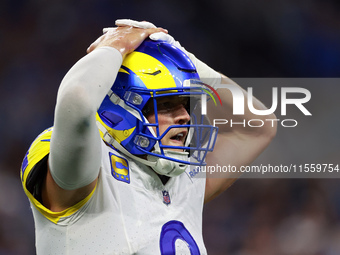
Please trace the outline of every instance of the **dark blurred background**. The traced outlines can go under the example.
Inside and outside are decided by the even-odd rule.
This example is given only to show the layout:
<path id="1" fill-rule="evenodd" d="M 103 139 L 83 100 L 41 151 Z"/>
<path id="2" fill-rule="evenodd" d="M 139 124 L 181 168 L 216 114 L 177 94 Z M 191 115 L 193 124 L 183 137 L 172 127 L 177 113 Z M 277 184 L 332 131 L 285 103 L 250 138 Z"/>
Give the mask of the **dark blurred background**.
<path id="1" fill-rule="evenodd" d="M 85 54 L 86 49 L 101 33 L 103 27 L 114 26 L 114 21 L 119 18 L 127 18 L 150 21 L 165 28 L 188 50 L 217 70 L 233 78 L 278 77 L 294 77 L 327 78 L 340 76 L 340 2 L 328 0 L 258 0 L 210 1 L 206 0 L 162 1 L 61 0 L 57 1 L 27 0 L 0 0 L 0 138 L 2 142 L 0 148 L 0 255 L 35 255 L 33 220 L 28 201 L 21 188 L 19 173 L 21 162 L 31 142 L 42 130 L 53 125 L 53 114 L 56 95 L 60 81 L 71 66 Z M 224 194 L 206 206 L 204 214 L 204 237 L 209 254 L 218 255 L 335 255 L 340 254 L 340 183 L 336 176 L 331 179 L 294 178 L 288 179 L 240 179 Z M 312 95 L 313 117 L 301 122 L 296 130 L 279 128 L 278 136 L 260 158 L 260 162 L 276 164 L 305 163 L 339 163 L 340 153 L 338 98 L 340 88 L 335 81 L 332 86 L 324 86 L 322 80 L 312 88 L 318 92 Z M 261 100 L 261 89 L 257 95 Z"/>

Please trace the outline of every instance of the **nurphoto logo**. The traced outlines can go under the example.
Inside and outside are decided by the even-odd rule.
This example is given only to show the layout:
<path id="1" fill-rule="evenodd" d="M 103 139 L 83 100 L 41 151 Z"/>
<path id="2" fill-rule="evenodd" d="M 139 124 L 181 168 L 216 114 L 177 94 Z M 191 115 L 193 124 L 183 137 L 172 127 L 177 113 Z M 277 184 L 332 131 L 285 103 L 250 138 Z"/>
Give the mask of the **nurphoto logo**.
<path id="1" fill-rule="evenodd" d="M 248 95 L 246 103 L 250 112 L 255 115 L 262 116 L 268 115 L 274 113 L 277 109 L 280 100 L 281 111 L 280 116 L 287 116 L 287 105 L 294 105 L 306 116 L 312 116 L 311 112 L 303 105 L 311 100 L 311 92 L 305 88 L 297 87 L 280 87 L 280 93 L 281 97 L 279 98 L 278 94 L 279 90 L 278 87 L 272 87 L 272 104 L 270 108 L 263 110 L 255 109 L 253 101 L 253 88 L 248 86 L 247 91 Z M 236 85 L 228 84 L 220 84 L 212 88 L 211 86 L 204 84 L 208 88 L 216 95 L 221 105 L 222 105 L 221 99 L 216 89 L 227 89 L 231 92 L 233 100 L 233 115 L 237 115 L 240 116 L 245 114 L 245 96 L 241 88 Z M 298 125 L 298 121 L 294 119 L 251 119 L 246 122 L 244 119 L 242 122 L 233 122 L 233 120 L 221 119 L 213 119 L 213 126 L 222 125 L 229 123 L 232 125 L 240 124 L 246 127 L 262 127 L 266 121 L 271 122 L 273 127 L 275 122 L 279 122 L 284 127 L 294 127 Z M 216 101 L 212 93 L 208 90 L 203 88 L 201 89 L 207 93 L 202 95 L 201 102 L 202 116 L 207 114 L 207 94 L 208 94 L 217 106 Z"/>

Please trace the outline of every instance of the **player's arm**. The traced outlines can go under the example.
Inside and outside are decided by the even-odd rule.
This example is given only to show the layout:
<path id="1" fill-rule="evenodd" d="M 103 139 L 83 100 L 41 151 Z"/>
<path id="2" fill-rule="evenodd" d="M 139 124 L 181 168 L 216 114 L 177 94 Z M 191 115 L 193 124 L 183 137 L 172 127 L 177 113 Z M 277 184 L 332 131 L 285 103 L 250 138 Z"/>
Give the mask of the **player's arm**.
<path id="1" fill-rule="evenodd" d="M 261 116 L 252 114 L 246 105 L 248 98 L 247 92 L 226 76 L 222 75 L 221 84 L 230 84 L 237 87 L 243 93 L 245 105 L 244 110 L 244 115 L 233 115 L 233 97 L 230 90 L 224 88 L 216 89 L 222 100 L 222 106 L 208 105 L 208 115 L 211 120 L 216 119 L 226 119 L 229 123 L 222 125 L 217 125 L 219 129 L 214 151 L 207 155 L 207 165 L 216 166 L 234 166 L 238 169 L 242 166 L 249 165 L 259 156 L 272 140 L 276 133 L 276 122 L 266 121 L 264 119 L 276 119 L 274 114 Z M 221 173 L 211 174 L 207 173 L 205 200 L 206 202 L 211 200 L 220 194 L 233 184 L 240 175 L 239 173 Z M 250 119 L 262 120 L 264 124 L 262 127 L 251 127 L 247 124 Z M 262 110 L 268 109 L 257 99 L 253 97 L 252 101 L 255 109 Z M 233 122 L 238 124 L 231 125 L 231 118 Z"/>
<path id="2" fill-rule="evenodd" d="M 143 40 L 153 32 L 166 31 L 158 28 L 148 29 L 125 27 L 112 29 L 99 38 L 88 49 L 88 55 L 79 60 L 69 71 L 64 78 L 60 86 L 57 97 L 57 102 L 55 110 L 54 127 L 51 139 L 50 155 L 48 161 L 48 172 L 42 188 L 42 200 L 44 205 L 52 211 L 61 211 L 75 204 L 88 196 L 95 187 L 99 172 L 101 161 L 101 139 L 96 124 L 95 114 L 105 96 L 114 82 L 124 56 L 138 47 Z"/>
<path id="3" fill-rule="evenodd" d="M 276 122 L 273 127 L 271 122 L 264 121 L 265 124 L 260 128 L 244 128 L 243 125 L 233 125 L 232 129 L 225 125 L 220 125 L 217 139 L 214 151 L 207 155 L 206 161 L 208 165 L 228 166 L 229 165 L 237 167 L 248 165 L 265 149 L 276 134 Z M 198 59 L 191 53 L 187 51 L 181 46 L 179 42 L 174 40 L 170 35 L 162 33 L 156 33 L 149 36 L 155 40 L 160 39 L 165 40 L 182 49 L 189 57 L 193 62 L 202 81 L 213 87 L 222 84 L 237 86 L 244 96 L 244 102 L 247 102 L 248 98 L 247 93 L 238 85 L 226 76 L 220 74 Z M 215 119 L 232 119 L 236 122 L 247 122 L 251 119 L 276 119 L 275 115 L 259 116 L 252 114 L 245 106 L 245 114 L 241 116 L 232 116 L 233 104 L 232 93 L 227 89 L 216 89 L 222 101 L 222 108 L 216 108 L 211 99 L 208 108 L 208 116 L 211 120 Z M 227 189 L 239 176 L 239 174 L 224 174 L 212 177 L 208 175 L 206 181 L 205 202 L 209 201 L 217 196 Z M 253 105 L 255 109 L 262 110 L 267 108 L 258 100 L 253 97 Z"/>

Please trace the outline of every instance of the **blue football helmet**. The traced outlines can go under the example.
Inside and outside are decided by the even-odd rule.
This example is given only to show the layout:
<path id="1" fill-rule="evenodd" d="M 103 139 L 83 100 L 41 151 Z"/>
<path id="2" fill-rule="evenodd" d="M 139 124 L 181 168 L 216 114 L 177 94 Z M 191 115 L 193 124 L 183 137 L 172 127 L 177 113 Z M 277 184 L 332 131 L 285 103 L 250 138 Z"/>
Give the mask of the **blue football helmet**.
<path id="1" fill-rule="evenodd" d="M 212 151 L 216 140 L 217 128 L 212 126 L 205 116 L 201 114 L 201 98 L 207 98 L 210 94 L 209 89 L 201 82 L 195 67 L 187 55 L 176 47 L 166 42 L 147 39 L 133 52 L 127 55 L 124 60 L 113 85 L 97 112 L 97 124 L 102 138 L 105 142 L 125 155 L 149 166 L 159 174 L 172 177 L 183 173 L 187 165 L 205 165 L 205 158 L 208 151 Z M 184 106 L 190 115 L 190 122 L 179 125 L 171 125 L 162 135 L 159 131 L 157 101 L 166 97 L 180 97 L 188 103 Z M 182 130 L 187 129 L 183 146 L 173 146 L 162 144 L 162 139 L 167 133 L 176 134 L 176 130 Z M 155 123 L 149 123 L 147 118 L 150 111 L 155 115 Z M 173 139 L 180 139 L 178 136 Z"/>

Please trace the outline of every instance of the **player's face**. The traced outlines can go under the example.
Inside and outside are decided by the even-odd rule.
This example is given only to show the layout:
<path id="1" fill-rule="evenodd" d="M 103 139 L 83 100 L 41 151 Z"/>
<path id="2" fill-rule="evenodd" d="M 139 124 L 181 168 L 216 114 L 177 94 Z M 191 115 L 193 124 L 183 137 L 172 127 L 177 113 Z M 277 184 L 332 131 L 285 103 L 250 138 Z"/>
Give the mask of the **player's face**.
<path id="1" fill-rule="evenodd" d="M 169 96 L 171 97 L 162 97 L 157 100 L 157 105 L 158 119 L 159 129 L 160 135 L 164 133 L 169 126 L 174 125 L 182 125 L 187 124 L 190 120 L 190 116 L 187 111 L 187 107 L 189 103 L 189 98 L 183 97 Z M 162 139 L 161 141 L 163 145 L 176 146 L 184 146 L 185 140 L 188 133 L 188 128 L 172 128 Z M 153 110 L 147 117 L 147 118 L 150 123 L 155 123 L 155 114 Z"/>

